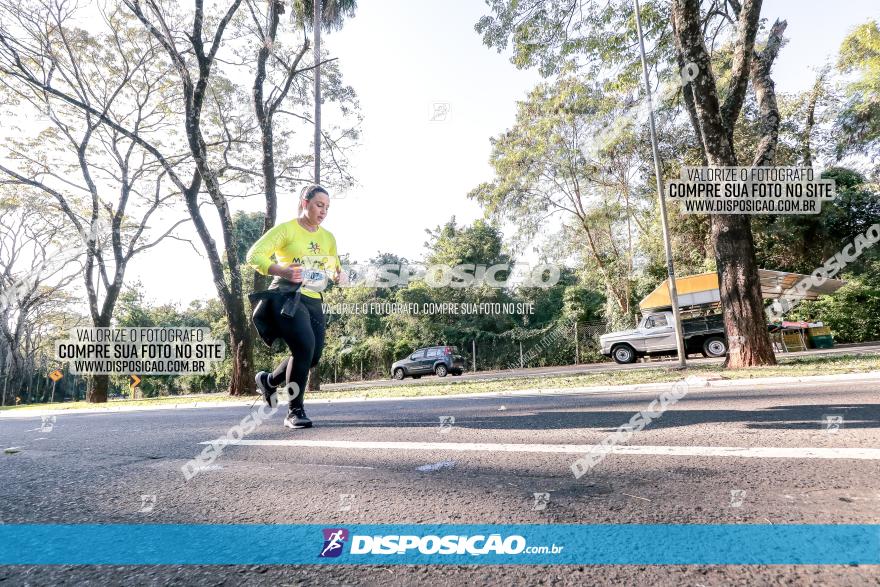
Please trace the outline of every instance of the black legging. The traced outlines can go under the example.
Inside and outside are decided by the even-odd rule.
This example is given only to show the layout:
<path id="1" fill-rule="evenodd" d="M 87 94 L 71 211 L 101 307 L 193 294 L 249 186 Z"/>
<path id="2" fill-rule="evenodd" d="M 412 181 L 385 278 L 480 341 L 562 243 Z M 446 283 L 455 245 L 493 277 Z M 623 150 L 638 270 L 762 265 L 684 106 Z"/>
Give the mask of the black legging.
<path id="1" fill-rule="evenodd" d="M 310 368 L 318 364 L 323 350 L 325 334 L 325 320 L 320 299 L 302 295 L 297 312 L 293 317 L 281 314 L 282 300 L 277 299 L 272 308 L 272 314 L 282 338 L 290 350 L 292 356 L 283 360 L 269 377 L 269 384 L 274 388 L 294 381 L 302 391 L 290 404 L 291 408 L 303 406 L 305 388 Z"/>

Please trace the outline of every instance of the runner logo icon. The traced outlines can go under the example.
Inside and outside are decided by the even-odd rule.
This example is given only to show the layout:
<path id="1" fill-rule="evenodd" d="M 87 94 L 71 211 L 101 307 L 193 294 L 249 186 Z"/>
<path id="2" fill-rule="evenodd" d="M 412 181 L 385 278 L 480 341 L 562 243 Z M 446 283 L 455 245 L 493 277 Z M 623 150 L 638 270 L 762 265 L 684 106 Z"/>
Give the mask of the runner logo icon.
<path id="1" fill-rule="evenodd" d="M 324 538 L 323 547 L 318 558 L 325 558 L 338 557 L 343 551 L 343 547 L 349 536 L 349 530 L 342 528 L 334 528 L 326 529 L 322 530 Z"/>

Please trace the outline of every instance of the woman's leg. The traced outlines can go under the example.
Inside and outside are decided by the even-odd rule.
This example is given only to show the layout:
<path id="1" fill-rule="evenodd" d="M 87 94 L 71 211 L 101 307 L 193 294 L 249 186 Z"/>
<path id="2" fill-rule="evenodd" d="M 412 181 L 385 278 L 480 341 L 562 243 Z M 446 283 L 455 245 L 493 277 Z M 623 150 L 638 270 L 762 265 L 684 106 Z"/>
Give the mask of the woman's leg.
<path id="1" fill-rule="evenodd" d="M 309 304 L 310 316 L 312 329 L 315 337 L 315 347 L 312 360 L 311 367 L 317 366 L 322 354 L 325 339 L 326 319 L 323 313 L 322 306 L 318 303 L 313 304 Z"/>
<path id="2" fill-rule="evenodd" d="M 306 312 L 302 306 L 293 317 L 281 314 L 280 308 L 273 308 L 275 320 L 282 338 L 291 352 L 291 356 L 280 363 L 270 377 L 270 385 L 275 386 L 284 385 L 291 382 L 296 383 L 301 391 L 304 390 L 315 347 L 315 338 L 308 310 Z M 302 405 L 302 392 L 297 396 L 298 406 Z"/>
<path id="3" fill-rule="evenodd" d="M 302 303 L 301 311 L 297 312 L 297 317 L 301 314 L 309 316 L 309 324 L 313 334 L 314 344 L 312 348 L 311 360 L 309 362 L 309 368 L 306 369 L 306 378 L 310 368 L 316 366 L 320 359 L 324 345 L 325 335 L 325 320 L 320 301 L 313 301 L 310 297 L 307 301 Z M 304 391 L 296 398 L 290 404 L 292 408 L 299 407 L 303 407 L 304 397 Z M 307 296 L 304 296 L 300 299 L 305 300 Z M 303 390 L 305 385 L 305 380 L 303 384 Z"/>
<path id="4" fill-rule="evenodd" d="M 292 357 L 288 356 L 280 362 L 269 376 L 269 382 L 272 387 L 277 387 L 284 384 L 285 382 L 288 365 Z"/>

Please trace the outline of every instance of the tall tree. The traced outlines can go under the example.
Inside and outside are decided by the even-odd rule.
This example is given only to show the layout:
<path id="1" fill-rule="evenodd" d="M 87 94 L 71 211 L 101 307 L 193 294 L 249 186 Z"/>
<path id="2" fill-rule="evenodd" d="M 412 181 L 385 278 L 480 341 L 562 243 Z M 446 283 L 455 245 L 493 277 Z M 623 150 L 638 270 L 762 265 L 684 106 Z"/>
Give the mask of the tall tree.
<path id="1" fill-rule="evenodd" d="M 293 0 L 293 17 L 297 22 L 310 28 L 313 34 L 314 70 L 314 173 L 313 177 L 315 183 L 320 184 L 321 178 L 321 109 L 322 105 L 321 92 L 321 66 L 322 62 L 321 47 L 321 36 L 322 30 L 327 31 L 339 30 L 342 26 L 345 18 L 353 16 L 357 6 L 356 0 Z"/>
<path id="2" fill-rule="evenodd" d="M 554 252 L 559 260 L 575 253 L 598 278 L 596 285 L 604 289 L 609 303 L 609 314 L 630 325 L 633 316 L 632 293 L 634 241 L 647 232 L 650 204 L 646 205 L 635 121 L 627 118 L 627 97 L 621 93 L 604 91 L 592 83 L 586 83 L 571 75 L 564 75 L 554 82 L 541 84 L 518 106 L 516 124 L 493 141 L 491 161 L 497 178 L 476 188 L 469 195 L 481 203 L 490 217 L 513 222 L 518 231 L 514 243 L 516 248 L 545 232 L 549 219 L 556 216 L 563 220 L 562 238 L 552 238 Z M 598 146 L 595 139 L 620 121 L 625 121 Z"/>
<path id="3" fill-rule="evenodd" d="M 244 305 L 239 252 L 236 246 L 233 220 L 228 200 L 222 190 L 216 169 L 209 156 L 209 149 L 202 126 L 203 108 L 209 93 L 212 71 L 228 25 L 240 7 L 242 0 L 233 0 L 215 26 L 213 35 L 209 35 L 209 47 L 205 41 L 205 14 L 202 0 L 195 0 L 190 24 L 169 5 L 162 6 L 155 0 L 124 0 L 125 4 L 164 49 L 177 73 L 180 92 L 184 108 L 183 124 L 190 153 L 196 168 L 189 183 L 180 182 L 187 208 L 208 255 L 216 288 L 226 311 L 229 324 L 233 371 L 229 391 L 232 396 L 253 392 L 253 339 L 250 332 L 250 323 Z M 224 274 L 222 260 L 199 207 L 198 196 L 203 184 L 218 215 L 222 232 L 226 259 L 230 269 L 228 283 Z"/>
<path id="4" fill-rule="evenodd" d="M 314 183 L 321 184 L 321 149 L 322 141 L 321 118 L 322 110 L 321 87 L 321 68 L 322 64 L 321 45 L 321 35 L 322 29 L 328 31 L 337 30 L 342 27 L 345 17 L 353 15 L 356 9 L 356 0 L 293 0 L 294 6 L 294 18 L 304 25 L 309 22 L 313 33 L 314 55 L 313 73 L 314 79 L 314 137 L 313 141 L 314 153 L 314 170 L 313 175 Z M 320 390 L 320 370 L 317 366 L 311 369 L 307 386 L 309 390 Z M 312 15 L 310 20 L 306 15 Z"/>
<path id="5" fill-rule="evenodd" d="M 3 390 L 0 394 L 0 405 L 8 405 L 7 390 L 18 391 L 34 369 L 33 351 L 40 346 L 42 318 L 46 311 L 58 306 L 62 290 L 81 275 L 84 260 L 80 250 L 65 244 L 80 237 L 73 235 L 70 226 L 39 193 L 32 193 L 28 188 L 16 187 L 17 194 L 13 195 L 10 188 L 4 187 L 0 201 L 0 372 L 3 376 Z"/>
<path id="6" fill-rule="evenodd" d="M 846 37 L 841 46 L 837 66 L 842 73 L 858 75 L 845 88 L 847 103 L 838 120 L 839 134 L 838 156 L 873 149 L 880 143 L 880 27 L 876 20 L 871 20 L 857 27 Z"/>
<path id="7" fill-rule="evenodd" d="M 72 228 L 80 234 L 85 255 L 82 274 L 93 327 L 109 327 L 128 264 L 134 256 L 154 246 L 173 233 L 184 220 L 173 222 L 157 236 L 148 228 L 154 215 L 168 208 L 171 197 L 165 185 L 165 172 L 153 156 L 132 140 L 102 123 L 101 117 L 130 125 L 136 133 L 164 127 L 170 118 L 163 89 L 168 72 L 154 61 L 160 47 L 144 35 L 129 35 L 125 28 L 132 25 L 131 18 L 115 10 L 106 15 L 108 31 L 95 36 L 72 25 L 64 3 L 51 3 L 35 11 L 15 3 L 3 2 L 0 7 L 9 24 L 29 33 L 42 49 L 34 57 L 49 65 L 50 75 L 67 81 L 70 91 L 87 109 L 54 100 L 50 94 L 37 86 L 8 80 L 4 87 L 19 99 L 17 113 L 8 113 L 9 119 L 26 114 L 31 121 L 45 121 L 49 126 L 37 135 L 23 130 L 20 138 L 10 139 L 9 165 L 0 164 L 0 171 L 10 182 L 38 189 L 51 198 Z M 99 375 L 91 377 L 88 395 L 89 402 L 106 402 L 109 376 Z"/>
<path id="8" fill-rule="evenodd" d="M 292 55 L 281 55 L 277 48 L 278 28 L 285 7 L 281 2 L 269 1 L 267 12 L 263 15 L 259 4 L 252 0 L 247 0 L 247 7 L 252 17 L 257 36 L 261 42 L 257 54 L 253 92 L 253 105 L 260 133 L 262 150 L 261 165 L 265 198 L 265 214 L 263 228 L 264 233 L 275 225 L 277 214 L 277 180 L 274 137 L 274 117 L 292 87 L 296 75 L 301 72 L 299 65 L 309 46 L 308 37 L 304 38 L 301 47 Z M 284 74 L 280 87 L 276 86 L 269 93 L 266 88 L 270 55 L 283 64 Z M 254 273 L 254 290 L 262 289 L 266 278 Z"/>
<path id="9" fill-rule="evenodd" d="M 246 19 L 246 29 L 256 44 L 248 46 L 256 49 L 255 60 L 244 62 L 253 73 L 252 101 L 259 135 L 260 178 L 265 199 L 264 232 L 274 226 L 277 220 L 278 191 L 279 185 L 292 188 L 309 181 L 306 162 L 312 158 L 300 154 L 293 142 L 296 131 L 317 124 L 304 110 L 309 104 L 306 89 L 311 83 L 310 74 L 319 68 L 302 63 L 310 44 L 305 32 L 305 23 L 297 23 L 294 15 L 293 27 L 283 27 L 282 16 L 286 11 L 282 2 L 265 3 L 254 0 L 245 0 L 250 18 Z M 356 125 L 359 121 L 358 107 L 354 90 L 350 87 L 342 85 L 339 70 L 330 62 L 328 76 L 323 80 L 325 99 L 338 104 L 343 115 L 356 114 L 354 124 L 347 125 L 335 136 L 321 130 L 321 143 L 331 155 L 326 162 L 321 162 L 327 172 L 324 176 L 331 186 L 342 189 L 351 184 L 351 178 L 347 170 L 346 148 L 358 137 Z M 254 273 L 254 290 L 265 287 L 266 277 Z M 292 126 L 291 122 L 301 123 L 296 127 Z M 283 116 L 284 124 L 277 121 Z"/>
<path id="10" fill-rule="evenodd" d="M 772 28 L 765 49 L 757 51 L 755 45 L 760 20 L 761 0 L 734 1 L 730 3 L 736 18 L 736 36 L 728 86 L 722 103 L 710 54 L 706 47 L 699 0 L 674 0 L 671 9 L 672 24 L 678 54 L 684 62 L 697 64 L 697 75 L 688 85 L 693 98 L 688 104 L 695 133 L 699 137 L 708 164 L 714 166 L 735 166 L 739 164 L 734 144 L 734 130 L 741 111 L 750 79 L 754 88 L 762 122 L 762 136 L 750 163 L 754 166 L 772 165 L 777 145 L 780 119 L 773 82 L 770 76 L 771 67 L 783 42 L 786 22 L 777 20 Z M 711 232 L 715 252 L 725 327 L 731 344 L 726 366 L 733 368 L 758 365 L 775 364 L 775 358 L 767 331 L 750 217 L 746 215 L 714 215 Z"/>
<path id="11" fill-rule="evenodd" d="M 696 135 L 704 163 L 711 165 L 737 165 L 734 131 L 751 80 L 763 127 L 751 164 L 768 165 L 773 161 L 778 139 L 779 117 L 770 69 L 782 43 L 785 21 L 773 25 L 765 49 L 758 51 L 754 45 L 760 22 L 761 0 L 714 0 L 702 11 L 700 0 L 675 0 L 670 5 L 664 1 L 646 2 L 642 13 L 645 34 L 651 50 L 650 59 L 660 80 L 676 78 L 680 68 L 689 63 L 697 64 L 699 76 L 681 89 L 681 100 Z M 573 66 L 582 76 L 600 79 L 605 88 L 634 88 L 638 64 L 632 8 L 630 1 L 611 1 L 598 8 L 587 0 L 533 0 L 525 3 L 514 0 L 489 0 L 494 16 L 483 17 L 476 25 L 486 44 L 502 49 L 512 38 L 514 46 L 514 63 L 521 67 L 536 65 L 548 77 Z M 775 359 L 766 330 L 749 218 L 745 216 L 714 216 L 711 235 L 721 287 L 725 324 L 732 342 L 728 363 L 731 367 L 774 363 Z M 713 63 L 716 47 L 728 47 L 729 62 Z M 719 100 L 718 80 L 712 67 L 720 68 L 728 82 Z"/>

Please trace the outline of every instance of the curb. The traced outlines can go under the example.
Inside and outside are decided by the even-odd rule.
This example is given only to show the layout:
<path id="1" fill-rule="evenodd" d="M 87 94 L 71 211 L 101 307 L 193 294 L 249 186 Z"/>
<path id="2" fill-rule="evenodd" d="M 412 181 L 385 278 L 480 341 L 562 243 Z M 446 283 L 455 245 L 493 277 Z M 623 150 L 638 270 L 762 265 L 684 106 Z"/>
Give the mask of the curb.
<path id="1" fill-rule="evenodd" d="M 325 403 L 420 400 L 440 400 L 450 398 L 459 399 L 473 397 L 503 397 L 542 394 L 554 395 L 630 392 L 653 392 L 666 390 L 679 381 L 644 384 L 629 384 L 613 386 L 570 387 L 560 388 L 533 388 L 507 391 L 402 397 L 383 397 L 377 398 L 359 397 L 319 400 L 312 400 L 312 404 Z M 749 385 L 763 385 L 852 381 L 880 381 L 880 371 L 869 371 L 871 372 L 799 377 L 774 377 L 743 379 L 707 379 L 695 376 L 696 380 L 689 384 L 694 387 L 705 388 L 743 387 Z"/>
<path id="2" fill-rule="evenodd" d="M 170 405 L 142 406 L 124 406 L 85 408 L 61 409 L 41 409 L 7 410 L 0 411 L 0 419 L 13 419 L 39 417 L 46 415 L 110 413 L 142 411 L 189 409 L 204 408 L 250 406 L 255 400 L 250 399 L 246 401 L 232 400 L 226 401 L 182 403 Z"/>
<path id="3" fill-rule="evenodd" d="M 335 399 L 305 400 L 310 405 L 341 403 L 395 401 L 413 401 L 473 398 L 507 397 L 539 394 L 564 395 L 634 392 L 652 392 L 668 390 L 676 381 L 662 383 L 558 388 L 536 388 L 506 391 L 423 396 L 369 398 L 364 396 Z M 54 409 L 35 409 L 0 411 L 0 419 L 20 419 L 41 417 L 45 415 L 74 414 L 88 414 L 164 410 L 249 406 L 254 403 L 254 398 L 242 401 L 236 400 L 213 402 L 198 402 L 159 406 L 124 406 L 100 408 Z M 880 381 L 880 371 L 869 372 L 797 377 L 774 377 L 743 379 L 707 379 L 695 376 L 689 385 L 698 388 L 710 388 L 741 387 L 749 385 L 761 386 L 779 384 L 836 382 L 853 381 Z"/>

